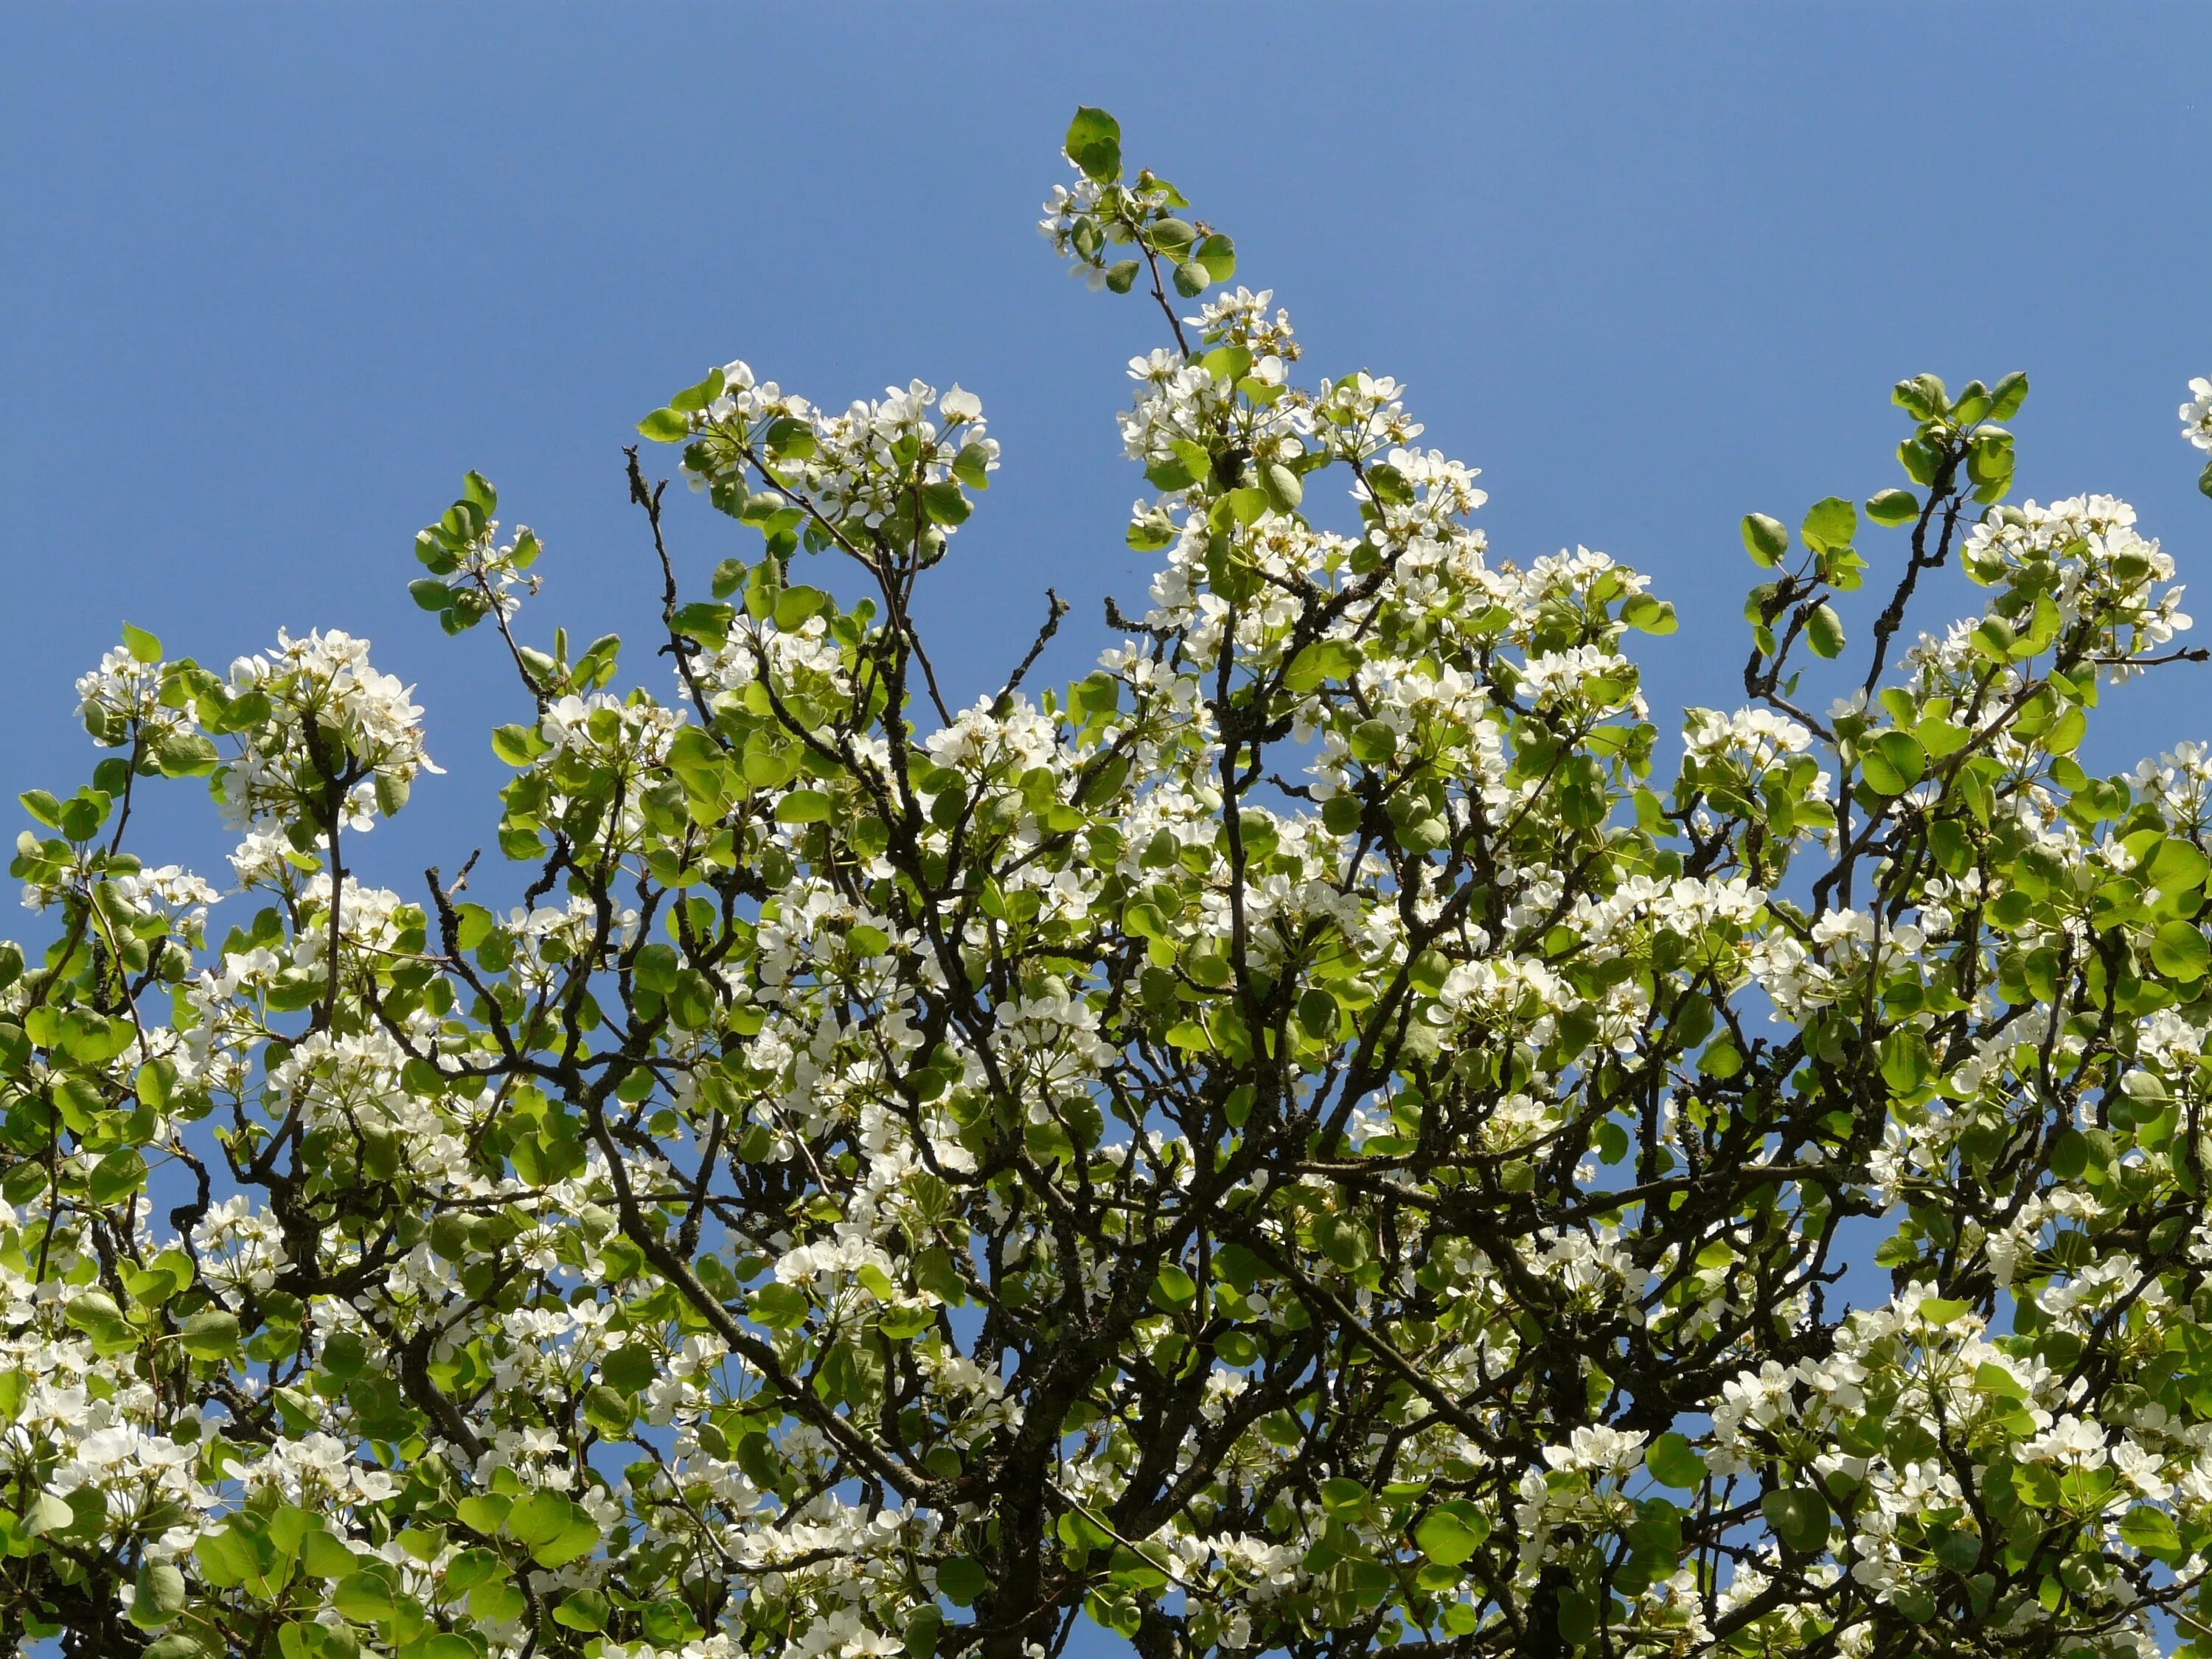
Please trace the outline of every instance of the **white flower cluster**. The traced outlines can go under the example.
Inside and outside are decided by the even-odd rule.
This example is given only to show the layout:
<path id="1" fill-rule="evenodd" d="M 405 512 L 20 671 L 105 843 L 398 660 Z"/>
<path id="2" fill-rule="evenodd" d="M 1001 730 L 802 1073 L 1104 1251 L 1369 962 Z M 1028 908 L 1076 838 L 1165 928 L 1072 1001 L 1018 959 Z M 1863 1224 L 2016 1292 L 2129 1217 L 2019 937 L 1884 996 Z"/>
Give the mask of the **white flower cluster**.
<path id="1" fill-rule="evenodd" d="M 339 817 L 344 827 L 365 830 L 423 772 L 440 772 L 428 756 L 411 689 L 369 664 L 368 641 L 334 629 L 296 638 L 281 631 L 274 652 L 238 658 L 231 665 L 227 690 L 233 699 L 265 699 L 268 714 L 241 733 L 242 752 L 218 773 L 226 817 L 239 829 L 260 829 L 272 817 L 320 823 L 325 791 L 340 788 Z"/>

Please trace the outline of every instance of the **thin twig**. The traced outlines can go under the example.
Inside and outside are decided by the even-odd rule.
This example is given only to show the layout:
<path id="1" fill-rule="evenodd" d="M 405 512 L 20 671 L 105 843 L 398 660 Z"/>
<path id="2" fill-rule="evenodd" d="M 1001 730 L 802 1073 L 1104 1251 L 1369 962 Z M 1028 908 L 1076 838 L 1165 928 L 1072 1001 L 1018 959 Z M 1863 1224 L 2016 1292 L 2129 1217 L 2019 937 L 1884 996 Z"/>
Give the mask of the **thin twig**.
<path id="1" fill-rule="evenodd" d="M 1061 618 L 1070 608 L 1067 603 L 1060 599 L 1054 589 L 1048 586 L 1046 591 L 1049 607 L 1048 615 L 1027 653 L 1013 672 L 999 694 L 999 700 L 1004 700 L 1012 695 L 1056 633 Z"/>

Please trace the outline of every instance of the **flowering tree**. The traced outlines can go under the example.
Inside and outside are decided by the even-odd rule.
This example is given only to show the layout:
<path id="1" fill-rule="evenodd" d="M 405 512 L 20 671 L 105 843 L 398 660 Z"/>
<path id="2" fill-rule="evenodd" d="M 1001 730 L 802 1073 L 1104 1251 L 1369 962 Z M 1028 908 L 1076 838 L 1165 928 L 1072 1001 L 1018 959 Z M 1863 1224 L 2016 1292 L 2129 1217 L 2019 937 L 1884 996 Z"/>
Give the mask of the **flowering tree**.
<path id="1" fill-rule="evenodd" d="M 367 884 L 362 836 L 431 766 L 415 705 L 349 635 L 317 632 L 214 672 L 133 629 L 78 689 L 102 761 L 70 796 L 33 791 L 14 869 L 53 942 L 0 960 L 0 1620 L 29 1652 L 300 1659 L 1057 1654 L 1083 1613 L 1153 1659 L 1279 1650 L 1292 1655 L 2143 1654 L 2201 1631 L 2212 1537 L 2212 1224 L 2205 1197 L 2212 757 L 2193 748 L 2113 777 L 2075 758 L 2103 687 L 2184 657 L 2172 562 L 2109 497 L 2007 506 L 2024 381 L 1902 383 L 1904 485 L 1742 525 L 1756 566 L 1742 709 L 1689 711 L 1679 754 L 1649 719 L 1626 639 L 1675 626 L 1642 576 L 1586 550 L 1515 565 L 1486 555 L 1471 469 L 1425 450 L 1391 380 L 1301 380 L 1288 320 L 1231 278 L 1235 250 L 1084 110 L 1042 228 L 1097 287 L 1149 290 L 1162 323 L 1121 433 L 1151 486 L 1126 534 L 1161 560 L 1149 606 L 1084 680 L 1028 689 L 1061 605 L 995 696 L 949 708 L 913 620 L 913 597 L 999 465 L 975 398 L 917 385 L 832 414 L 730 362 L 644 420 L 744 547 L 696 580 L 635 451 L 629 481 L 664 585 L 666 669 L 619 693 L 618 641 L 524 643 L 536 538 L 501 533 L 481 477 L 418 540 L 417 599 L 456 634 L 490 622 L 519 679 L 496 843 L 525 891 L 501 912 L 469 897 L 476 860 L 393 890 Z M 198 775 L 240 837 L 218 942 L 210 884 L 125 850 L 139 791 Z M 1907 632 L 1923 575 L 1954 562 L 1989 595 L 1979 615 Z M 1832 599 L 1875 577 L 1889 596 L 1853 662 Z M 2212 385 L 2196 381 L 2188 434 L 2212 449 Z M 842 562 L 849 604 L 802 578 Z"/>

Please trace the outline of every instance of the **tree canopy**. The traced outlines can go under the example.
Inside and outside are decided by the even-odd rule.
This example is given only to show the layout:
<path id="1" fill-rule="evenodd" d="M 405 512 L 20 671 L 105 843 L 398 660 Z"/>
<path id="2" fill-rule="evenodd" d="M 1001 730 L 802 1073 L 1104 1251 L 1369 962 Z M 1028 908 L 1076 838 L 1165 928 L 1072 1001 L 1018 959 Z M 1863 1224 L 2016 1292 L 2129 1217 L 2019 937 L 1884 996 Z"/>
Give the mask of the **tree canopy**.
<path id="1" fill-rule="evenodd" d="M 1206 1656 L 2142 1656 L 2192 1641 L 2212 1615 L 2212 1221 L 2206 1198 L 2212 753 L 2191 745 L 2115 776 L 2077 759 L 2105 688 L 2186 659 L 2173 562 L 2116 499 L 2011 501 L 2025 379 L 1899 384 L 1900 473 L 1854 463 L 1796 526 L 1753 512 L 1743 706 L 1653 721 L 1627 644 L 1676 627 L 1645 578 L 1600 552 L 1493 557 L 1473 470 L 1430 448 L 1392 379 L 1308 377 L 1286 313 L 1235 280 L 1236 247 L 1084 109 L 1041 228 L 1079 273 L 1159 313 L 1120 432 L 1148 486 L 1124 533 L 1158 572 L 1094 672 L 1036 687 L 1061 601 L 993 696 L 947 706 L 914 605 L 1000 463 L 976 397 L 916 383 L 836 412 L 728 362 L 644 418 L 627 473 L 665 620 L 644 660 L 532 625 L 540 548 L 479 475 L 416 543 L 423 610 L 512 659 L 495 854 L 374 885 L 371 830 L 433 766 L 418 707 L 348 634 L 315 631 L 216 670 L 133 628 L 77 688 L 101 760 L 73 793 L 32 791 L 13 868 L 49 937 L 0 959 L 0 1616 L 8 1638 L 83 1656 L 1049 1659 L 1087 1617 L 1153 1659 Z M 226 890 L 134 850 L 134 806 L 159 780 L 198 777 L 239 838 Z M 1927 624 L 1923 579 L 1953 566 L 1983 590 L 1978 613 Z M 1887 601 L 1856 642 L 1831 599 L 1870 585 Z M 2184 428 L 2212 450 L 2212 383 L 2195 381 Z M 665 500 L 659 456 L 706 499 L 695 515 Z"/>

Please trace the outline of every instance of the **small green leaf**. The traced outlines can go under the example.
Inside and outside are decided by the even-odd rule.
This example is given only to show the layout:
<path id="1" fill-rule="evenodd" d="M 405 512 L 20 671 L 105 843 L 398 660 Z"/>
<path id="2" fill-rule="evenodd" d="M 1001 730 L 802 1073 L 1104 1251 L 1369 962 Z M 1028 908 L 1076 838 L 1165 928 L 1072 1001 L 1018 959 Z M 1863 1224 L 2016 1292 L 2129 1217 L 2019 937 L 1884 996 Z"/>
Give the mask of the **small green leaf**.
<path id="1" fill-rule="evenodd" d="M 368 1571 L 355 1572 L 338 1581 L 331 1593 L 331 1603 L 345 1619 L 359 1624 L 373 1625 L 392 1615 L 396 1609 L 392 1587 L 383 1578 Z"/>
<path id="2" fill-rule="evenodd" d="M 132 1623 L 147 1629 L 157 1628 L 173 1620 L 185 1607 L 187 1591 L 183 1573 L 172 1560 L 148 1560 L 142 1562 L 137 1576 L 136 1592 L 130 1614 Z"/>
<path id="3" fill-rule="evenodd" d="M 1801 526 L 1801 535 L 1808 547 L 1816 551 L 1836 551 L 1850 547 L 1855 539 L 1857 523 L 1856 507 L 1850 501 L 1840 497 L 1828 497 L 1809 509 Z"/>
<path id="4" fill-rule="evenodd" d="M 1983 1393 L 2016 1401 L 2026 1401 L 2029 1397 L 2027 1389 L 2008 1368 L 1988 1361 L 1983 1361 L 1977 1366 L 1974 1380 L 1975 1387 Z"/>
<path id="5" fill-rule="evenodd" d="M 1211 281 L 1210 273 L 1203 264 L 1194 258 L 1178 263 L 1173 270 L 1173 285 L 1179 295 L 1188 299 L 1201 295 Z"/>
<path id="6" fill-rule="evenodd" d="M 1666 635 L 1674 633 L 1679 624 L 1674 605 L 1646 593 L 1639 593 L 1628 599 L 1620 610 L 1620 619 L 1627 625 L 1656 635 Z"/>
<path id="7" fill-rule="evenodd" d="M 542 1491 L 532 1492 L 517 1501 L 504 1519 L 504 1531 L 521 1543 L 532 1547 L 545 1544 L 558 1537 L 570 1525 L 571 1507 L 568 1499 L 557 1493 Z"/>
<path id="8" fill-rule="evenodd" d="M 536 733 L 520 724 L 507 724 L 495 728 L 491 735 L 492 748 L 496 757 L 509 766 L 526 767 L 539 750 Z"/>
<path id="9" fill-rule="evenodd" d="M 598 1632 L 605 1629 L 610 1614 L 610 1604 L 605 1595 L 596 1590 L 573 1589 L 566 1591 L 551 1613 L 554 1622 L 565 1627 L 583 1632 Z"/>
<path id="10" fill-rule="evenodd" d="M 553 1536 L 532 1547 L 532 1559 L 542 1567 L 556 1567 L 581 1558 L 598 1547 L 602 1537 L 598 1523 L 579 1508 L 571 1504 L 561 1530 Z"/>
<path id="11" fill-rule="evenodd" d="M 1180 1308 L 1190 1304 L 1196 1297 L 1197 1285 L 1190 1274 L 1174 1263 L 1164 1263 L 1155 1277 L 1154 1301 L 1169 1308 Z"/>
<path id="12" fill-rule="evenodd" d="M 1473 1504 L 1456 1498 L 1437 1505 L 1414 1528 L 1414 1540 L 1425 1556 L 1439 1565 L 1455 1566 L 1469 1560 L 1490 1534 L 1491 1522 Z"/>
<path id="13" fill-rule="evenodd" d="M 830 798 L 823 792 L 808 789 L 798 789 L 788 793 L 778 805 L 775 815 L 778 822 L 788 824 L 800 824 L 827 821 L 832 815 L 833 806 Z"/>
<path id="14" fill-rule="evenodd" d="M 2091 1145 L 2087 1136 L 2078 1130 L 2069 1128 L 2061 1132 L 2053 1142 L 2050 1155 L 2050 1167 L 2053 1175 L 2062 1181 L 2073 1181 L 2080 1178 L 2087 1170 Z"/>
<path id="15" fill-rule="evenodd" d="M 38 1537 L 68 1527 L 73 1519 L 73 1513 L 64 1499 L 40 1490 L 22 1510 L 20 1529 L 25 1537 Z"/>
<path id="16" fill-rule="evenodd" d="M 676 442 L 688 436 L 691 428 L 686 416 L 672 408 L 663 408 L 653 411 L 640 421 L 636 428 L 642 436 L 657 442 Z"/>
<path id="17" fill-rule="evenodd" d="M 1089 106 L 1080 106 L 1068 129 L 1064 145 L 1065 153 L 1088 177 L 1101 184 L 1116 183 L 1121 173 L 1121 133 L 1116 119 L 1103 110 Z"/>
<path id="18" fill-rule="evenodd" d="M 162 656 L 162 647 L 156 635 L 126 623 L 122 625 L 121 637 L 133 659 L 140 664 L 150 665 L 160 662 Z"/>
<path id="19" fill-rule="evenodd" d="M 2120 1523 L 2119 1533 L 2123 1540 L 2139 1550 L 2161 1559 L 2181 1554 L 2181 1542 L 2172 1518 L 2165 1512 L 2148 1505 L 2139 1504 L 2130 1510 Z"/>
<path id="20" fill-rule="evenodd" d="M 2000 422 L 2010 419 L 2024 403 L 2029 390 L 2029 380 L 2025 373 L 2015 371 L 2002 377 L 1990 391 L 1991 406 L 1989 417 Z"/>
<path id="21" fill-rule="evenodd" d="M 1816 654 L 1826 659 L 1832 659 L 1839 655 L 1846 643 L 1844 630 L 1833 608 L 1823 601 L 1813 608 L 1807 615 L 1806 633 L 1808 642 Z"/>
<path id="22" fill-rule="evenodd" d="M 1865 505 L 1869 518 L 1878 524 L 1893 526 L 1910 522 L 1917 518 L 1921 503 L 1910 491 L 1893 488 L 1882 490 L 1869 499 Z"/>
<path id="23" fill-rule="evenodd" d="M 1925 752 L 1912 736 L 1895 730 L 1881 732 L 1862 749 L 1860 758 L 1862 777 L 1876 793 L 1888 797 L 1902 795 L 1921 780 L 1926 767 Z"/>
<path id="24" fill-rule="evenodd" d="M 1379 720 L 1368 720 L 1357 726 L 1350 735 L 1349 748 L 1352 757 L 1364 763 L 1371 765 L 1388 761 L 1395 752 L 1396 737 L 1392 726 Z"/>
<path id="25" fill-rule="evenodd" d="M 1236 259 L 1233 240 L 1225 234 L 1215 233 L 1206 236 L 1198 244 L 1192 257 L 1204 267 L 1215 283 L 1226 283 L 1235 275 Z"/>
<path id="26" fill-rule="evenodd" d="M 1761 1498 L 1761 1511 L 1777 1538 L 1789 1548 L 1805 1555 L 1817 1554 L 1826 1547 L 1830 1528 L 1828 1506 L 1819 1492 L 1808 1487 L 1792 1487 L 1767 1492 Z"/>
<path id="27" fill-rule="evenodd" d="M 930 520 L 935 523 L 954 526 L 963 523 L 972 513 L 972 506 L 956 481 L 946 479 L 923 486 L 920 494 Z"/>
<path id="28" fill-rule="evenodd" d="M 498 1531 L 514 1501 L 508 1495 L 494 1492 L 483 1492 L 463 1498 L 456 1506 L 456 1515 L 461 1522 L 477 1533 L 490 1536 Z"/>
<path id="29" fill-rule="evenodd" d="M 1947 388 L 1941 378 L 1931 374 L 1923 374 L 1909 380 L 1898 382 L 1893 392 L 1893 401 L 1918 419 L 1924 421 L 1943 414 L 1950 406 Z"/>
<path id="30" fill-rule="evenodd" d="M 2202 931 L 2195 922 L 2176 920 L 2163 923 L 2154 938 L 2150 947 L 2151 960 L 2160 973 L 2170 979 L 2192 984 L 2204 977 L 2212 956 Z"/>
<path id="31" fill-rule="evenodd" d="M 1789 534 L 1786 526 L 1769 515 L 1754 513 L 1745 515 L 1741 524 L 1741 536 L 1744 546 L 1754 562 L 1765 568 L 1775 567 L 1789 550 Z"/>
<path id="32" fill-rule="evenodd" d="M 179 1330 L 179 1345 L 197 1358 L 213 1359 L 224 1358 L 234 1352 L 241 1330 L 236 1315 L 220 1310 L 207 1310 L 187 1317 Z"/>
<path id="33" fill-rule="evenodd" d="M 1257 488 L 1244 488 L 1231 491 L 1224 499 L 1231 515 L 1238 524 L 1249 526 L 1265 515 L 1271 507 L 1267 492 Z"/>
<path id="34" fill-rule="evenodd" d="M 936 1570 L 939 1589 L 957 1606 L 969 1607 L 988 1583 L 988 1576 L 984 1567 L 974 1559 L 964 1557 L 953 1557 L 940 1563 Z"/>
<path id="35" fill-rule="evenodd" d="M 1661 1485 L 1677 1489 L 1694 1490 L 1706 1480 L 1709 1471 L 1705 1462 L 1683 1435 L 1672 1431 L 1660 1435 L 1645 1451 L 1644 1462 L 1648 1474 Z"/>

